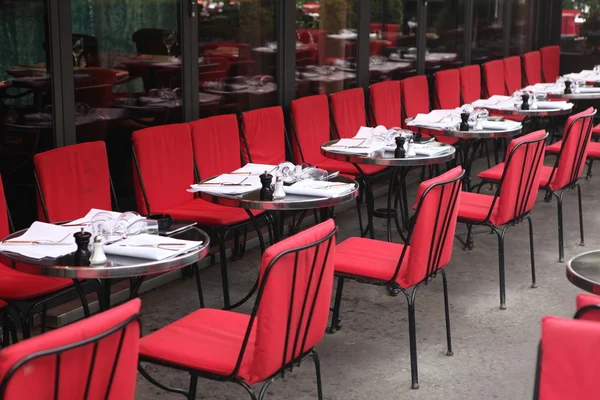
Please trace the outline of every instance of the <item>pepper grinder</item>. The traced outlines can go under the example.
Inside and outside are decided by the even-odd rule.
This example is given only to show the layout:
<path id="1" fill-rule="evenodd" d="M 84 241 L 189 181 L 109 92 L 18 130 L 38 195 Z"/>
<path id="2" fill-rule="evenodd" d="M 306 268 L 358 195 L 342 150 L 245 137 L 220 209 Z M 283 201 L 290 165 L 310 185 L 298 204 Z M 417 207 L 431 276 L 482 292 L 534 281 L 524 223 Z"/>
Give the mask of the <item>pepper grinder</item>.
<path id="1" fill-rule="evenodd" d="M 276 177 L 275 187 L 272 196 L 273 200 L 280 200 L 285 198 L 286 194 L 284 190 L 283 180 L 282 176 L 278 175 Z"/>
<path id="2" fill-rule="evenodd" d="M 460 131 L 469 131 L 470 128 L 468 122 L 470 115 L 469 113 L 465 112 L 464 112 L 460 114 L 461 120 L 461 122 L 459 128 Z"/>
<path id="3" fill-rule="evenodd" d="M 409 139 L 407 144 L 406 157 L 415 157 L 416 155 L 415 149 L 414 147 L 414 143 L 413 139 Z"/>
<path id="4" fill-rule="evenodd" d="M 91 256 L 89 260 L 91 265 L 104 265 L 107 260 L 104 250 L 104 245 L 102 241 L 102 237 L 98 234 L 94 239 L 92 252 Z"/>
<path id="5" fill-rule="evenodd" d="M 395 138 L 396 147 L 395 152 L 395 158 L 405 158 L 406 156 L 406 151 L 404 147 L 404 145 L 406 140 L 403 136 L 399 136 Z"/>
<path id="6" fill-rule="evenodd" d="M 522 97 L 521 111 L 522 110 L 529 110 L 529 98 L 530 98 L 529 94 L 525 93 L 523 93 L 521 97 Z"/>
<path id="7" fill-rule="evenodd" d="M 263 175 L 262 173 L 259 177 L 262 185 L 260 192 L 260 201 L 272 201 L 273 199 L 272 175 L 265 171 Z"/>
<path id="8" fill-rule="evenodd" d="M 74 236 L 77 247 L 77 249 L 74 255 L 75 266 L 89 266 L 90 255 L 89 246 L 91 237 L 91 233 L 87 232 L 82 228 L 80 232 L 76 232 L 73 236 Z"/>
<path id="9" fill-rule="evenodd" d="M 571 88 L 572 82 L 567 80 L 564 83 L 565 87 L 564 92 L 564 94 L 572 94 L 572 90 Z"/>

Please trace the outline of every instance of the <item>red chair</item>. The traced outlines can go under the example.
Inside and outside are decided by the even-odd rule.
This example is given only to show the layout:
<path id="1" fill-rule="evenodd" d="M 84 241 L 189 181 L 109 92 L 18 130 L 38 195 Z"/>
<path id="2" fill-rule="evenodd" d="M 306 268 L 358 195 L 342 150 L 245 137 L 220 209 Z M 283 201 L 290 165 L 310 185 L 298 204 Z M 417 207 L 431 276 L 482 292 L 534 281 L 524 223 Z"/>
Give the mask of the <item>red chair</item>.
<path id="1" fill-rule="evenodd" d="M 415 299 L 418 288 L 440 272 L 443 279 L 448 355 L 452 355 L 452 351 L 446 278 L 443 268 L 450 262 L 458 208 L 458 200 L 461 189 L 461 179 L 464 173 L 461 167 L 457 167 L 433 179 L 420 183 L 417 194 L 417 206 L 407 238 L 406 245 L 355 237 L 347 239 L 340 243 L 336 249 L 335 270 L 338 281 L 332 319 L 331 334 L 340 328 L 339 316 L 344 280 L 349 279 L 380 286 L 398 284 L 408 300 L 412 389 L 418 389 L 417 355 L 415 311 Z"/>
<path id="2" fill-rule="evenodd" d="M 576 319 L 580 319 L 596 321 L 600 322 L 600 296 L 594 295 L 595 294 L 579 293 L 576 298 L 576 303 L 577 311 L 574 317 Z"/>
<path id="3" fill-rule="evenodd" d="M 137 172 L 134 176 L 134 186 L 138 210 L 143 214 L 167 214 L 178 220 L 194 221 L 214 234 L 219 244 L 220 260 L 225 309 L 231 307 L 229 292 L 226 253 L 226 241 L 229 233 L 251 222 L 245 210 L 217 205 L 201 199 L 186 191 L 192 183 L 196 182 L 193 150 L 192 131 L 198 129 L 204 122 L 188 124 L 184 123 L 147 128 L 133 133 L 133 154 Z M 200 287 L 198 287 L 201 304 L 202 296 Z M 195 273 L 199 272 L 196 264 Z"/>
<path id="4" fill-rule="evenodd" d="M 133 400 L 135 396 L 140 331 L 139 316 L 141 303 L 139 298 L 89 318 L 56 330 L 5 348 L 0 351 L 0 399 L 26 399 L 31 400 L 88 399 Z"/>
<path id="5" fill-rule="evenodd" d="M 40 203 L 38 218 L 51 223 L 62 222 L 77 219 L 88 213 L 92 207 L 107 210 L 118 209 L 118 205 L 113 206 L 112 199 L 114 199 L 105 144 L 99 141 L 68 146 L 36 154 L 33 159 Z"/>
<path id="6" fill-rule="evenodd" d="M 580 225 L 581 245 L 584 245 L 583 216 L 581 190 L 578 179 L 584 168 L 588 145 L 591 135 L 592 122 L 596 112 L 592 107 L 580 113 L 572 116 L 568 119 L 563 136 L 563 140 L 559 142 L 561 147 L 553 166 L 542 166 L 539 189 L 546 191 L 546 201 L 550 201 L 552 195 L 557 198 L 559 255 L 559 261 L 563 262 L 564 256 L 562 202 L 565 191 L 577 187 L 578 192 Z M 505 163 L 501 163 L 477 175 L 485 182 L 497 183 L 501 179 Z"/>
<path id="7" fill-rule="evenodd" d="M 362 88 L 354 88 L 331 94 L 330 99 L 331 113 L 333 122 L 334 136 L 337 138 L 351 138 L 355 136 L 360 128 L 368 125 L 365 109 L 364 92 Z"/>
<path id="8" fill-rule="evenodd" d="M 403 116 L 402 121 L 402 128 L 408 129 L 405 122 L 407 118 L 411 118 L 420 113 L 424 113 L 426 114 L 430 112 L 429 90 L 428 86 L 427 77 L 423 75 L 420 75 L 404 79 L 400 82 L 401 92 L 401 98 L 405 100 L 402 105 Z"/>
<path id="9" fill-rule="evenodd" d="M 473 225 L 483 225 L 491 228 L 496 234 L 498 238 L 500 309 L 506 309 L 505 282 L 504 239 L 507 229 L 527 219 L 529 227 L 530 253 L 531 259 L 532 287 L 536 287 L 533 233 L 532 220 L 530 214 L 536 199 L 544 158 L 545 140 L 548 135 L 545 131 L 541 130 L 512 140 L 509 144 L 503 174 L 498 184 L 496 192 L 494 196 L 477 193 L 468 192 L 462 193 L 458 216 L 458 221 L 466 224 L 468 229 L 467 240 L 467 246 L 470 250 L 473 246 L 471 229 Z"/>
<path id="10" fill-rule="evenodd" d="M 434 78 L 435 89 L 434 96 L 434 108 L 441 109 L 453 109 L 461 107 L 461 99 L 460 76 L 458 69 L 448 69 L 435 73 Z"/>
<path id="11" fill-rule="evenodd" d="M 600 325 L 595 321 L 576 320 L 547 316 L 542 319 L 541 328 L 541 341 L 538 352 L 534 395 L 533 400 L 594 399 L 598 396 L 597 372 L 600 368 L 600 354 L 598 346 L 598 338 L 600 334 Z"/>
<path id="12" fill-rule="evenodd" d="M 539 51 L 534 51 L 523 54 L 523 58 L 524 80 L 525 86 L 532 85 L 543 82 L 542 75 L 541 55 Z"/>
<path id="13" fill-rule="evenodd" d="M 395 80 L 388 80 L 370 85 L 369 90 L 370 94 L 369 101 L 369 107 L 373 126 L 383 125 L 388 128 L 402 127 L 402 108 L 400 90 L 400 82 Z"/>
<path id="14" fill-rule="evenodd" d="M 543 81 L 549 83 L 553 83 L 560 75 L 560 46 L 548 46 L 540 49 L 542 71 Z"/>
<path id="15" fill-rule="evenodd" d="M 460 81 L 461 91 L 462 104 L 471 103 L 481 98 L 481 68 L 477 65 L 472 65 L 459 68 Z"/>
<path id="16" fill-rule="evenodd" d="M 484 95 L 486 98 L 495 95 L 507 95 L 507 91 L 505 83 L 505 68 L 502 60 L 494 60 L 483 64 L 484 90 Z"/>
<path id="17" fill-rule="evenodd" d="M 283 112 L 281 106 L 277 106 L 249 111 L 242 114 L 242 127 L 241 134 L 242 142 L 241 146 L 242 150 L 242 155 L 245 162 L 249 162 L 272 165 L 278 165 L 286 160 L 286 133 Z"/>
<path id="18" fill-rule="evenodd" d="M 260 267 L 260 282 L 255 304 L 250 315 L 213 309 L 201 309 L 142 338 L 140 344 L 140 360 L 173 368 L 190 373 L 189 392 L 181 389 L 171 390 L 185 395 L 190 399 L 195 399 L 198 377 L 220 381 L 228 381 L 240 384 L 250 395 L 252 399 L 263 399 L 270 384 L 278 377 L 282 377 L 307 358 L 314 358 L 317 374 L 318 399 L 323 399 L 319 359 L 314 347 L 323 338 L 327 324 L 334 269 L 336 229 L 332 219 L 320 224 L 273 245 L 263 255 Z M 142 375 L 161 388 L 165 388 L 140 367 Z M 264 382 L 258 394 L 249 385 Z"/>
<path id="19" fill-rule="evenodd" d="M 506 91 L 507 95 L 512 95 L 515 91 L 519 90 L 523 87 L 522 82 L 522 72 L 521 61 L 520 57 L 517 56 L 508 57 L 503 59 L 505 78 Z"/>

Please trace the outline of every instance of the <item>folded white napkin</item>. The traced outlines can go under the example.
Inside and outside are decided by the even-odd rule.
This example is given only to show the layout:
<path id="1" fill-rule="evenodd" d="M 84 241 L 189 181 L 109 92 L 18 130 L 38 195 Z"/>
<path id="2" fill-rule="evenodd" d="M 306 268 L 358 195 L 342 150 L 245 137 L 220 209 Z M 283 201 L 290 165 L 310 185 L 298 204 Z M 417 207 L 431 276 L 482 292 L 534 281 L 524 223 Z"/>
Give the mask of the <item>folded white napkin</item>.
<path id="1" fill-rule="evenodd" d="M 438 128 L 444 129 L 451 128 L 455 126 L 460 122 L 459 111 L 455 110 L 434 110 L 427 114 L 419 114 L 411 121 L 406 123 L 409 126 L 416 126 Z"/>
<path id="2" fill-rule="evenodd" d="M 186 190 L 189 192 L 202 192 L 220 194 L 239 194 L 248 193 L 261 188 L 262 186 L 259 175 L 227 174 L 223 174 L 212 179 L 198 184 L 192 184 L 190 189 Z"/>
<path id="3" fill-rule="evenodd" d="M 288 194 L 326 198 L 337 197 L 354 189 L 356 185 L 336 182 L 322 181 L 305 181 L 297 182 L 290 186 L 284 186 L 285 193 Z"/>
<path id="4" fill-rule="evenodd" d="M 511 102 L 512 100 L 511 96 L 494 95 L 487 99 L 480 99 L 475 101 L 470 104 L 474 106 L 475 107 L 487 107 L 498 106 L 504 103 Z"/>
<path id="5" fill-rule="evenodd" d="M 429 144 L 414 144 L 414 148 L 415 152 L 418 156 L 425 156 L 430 157 L 442 154 L 451 150 L 451 146 L 447 146 L 436 143 Z"/>
<path id="6" fill-rule="evenodd" d="M 358 132 L 357 133 L 354 137 L 355 138 L 368 138 L 372 137 L 376 135 L 380 135 L 385 134 L 388 130 L 385 126 L 381 125 L 378 126 L 374 128 L 368 127 L 360 127 Z"/>
<path id="7" fill-rule="evenodd" d="M 268 173 L 274 173 L 278 166 L 274 165 L 263 164 L 253 163 L 249 163 L 240 168 L 236 170 L 231 174 L 237 174 L 258 175 L 262 174 L 266 171 Z"/>
<path id="8" fill-rule="evenodd" d="M 81 229 L 79 228 L 71 228 L 35 221 L 24 234 L 19 237 L 0 243 L 0 250 L 19 254 L 33 259 L 54 258 L 60 257 L 68 254 L 74 252 L 77 248 L 73 234 Z M 38 243 L 22 243 L 25 242 L 36 242 Z"/>
<path id="9" fill-rule="evenodd" d="M 125 256 L 148 259 L 156 261 L 180 255 L 200 246 L 203 242 L 181 240 L 175 238 L 144 234 L 130 236 L 123 240 L 109 245 L 104 246 L 105 253 L 114 255 Z M 182 245 L 180 246 L 168 246 L 171 244 Z"/>
<path id="10" fill-rule="evenodd" d="M 539 109 L 558 109 L 565 110 L 570 109 L 573 107 L 573 103 L 570 103 L 566 101 L 539 101 L 536 103 Z"/>
<path id="11" fill-rule="evenodd" d="M 354 154 L 369 154 L 373 152 L 384 148 L 386 142 L 382 141 L 358 138 L 356 139 L 341 139 L 334 144 L 323 148 L 337 152 L 343 153 Z"/>
<path id="12" fill-rule="evenodd" d="M 482 121 L 482 126 L 483 130 L 512 130 L 516 128 L 521 125 L 519 122 L 509 120 L 499 121 L 489 121 L 485 120 L 487 121 Z"/>
<path id="13" fill-rule="evenodd" d="M 581 87 L 583 88 L 579 88 L 580 93 L 600 93 L 600 87 Z"/>

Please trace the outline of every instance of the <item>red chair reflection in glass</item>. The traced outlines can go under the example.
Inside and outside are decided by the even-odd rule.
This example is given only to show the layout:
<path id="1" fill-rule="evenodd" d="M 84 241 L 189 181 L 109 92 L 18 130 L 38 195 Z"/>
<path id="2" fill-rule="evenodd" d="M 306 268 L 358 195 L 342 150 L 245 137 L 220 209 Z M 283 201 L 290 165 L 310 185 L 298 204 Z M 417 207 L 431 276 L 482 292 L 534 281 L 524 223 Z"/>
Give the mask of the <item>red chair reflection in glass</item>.
<path id="1" fill-rule="evenodd" d="M 522 76 L 521 58 L 517 56 L 508 57 L 503 60 L 505 77 L 506 91 L 507 95 L 512 95 L 515 91 L 519 90 L 523 87 Z"/>
<path id="2" fill-rule="evenodd" d="M 89 142 L 63 147 L 37 154 L 33 158 L 40 203 L 38 219 L 53 223 L 68 221 L 83 217 L 93 208 L 108 210 L 118 209 L 114 195 L 110 175 L 105 142 Z"/>
<path id="3" fill-rule="evenodd" d="M 594 399 L 598 397 L 597 373 L 600 368 L 600 351 L 598 345 L 598 338 L 600 334 L 600 324 L 596 321 L 576 320 L 547 316 L 542 319 L 541 326 L 541 340 L 538 352 L 534 393 L 533 400 Z"/>
<path id="4" fill-rule="evenodd" d="M 477 65 L 472 65 L 459 68 L 461 92 L 461 104 L 471 103 L 481 98 L 481 68 Z"/>
<path id="5" fill-rule="evenodd" d="M 417 193 L 417 208 L 411 222 L 406 245 L 355 237 L 347 239 L 339 244 L 336 250 L 335 271 L 338 281 L 330 333 L 340 329 L 339 315 L 343 288 L 345 279 L 352 279 L 358 282 L 381 286 L 398 284 L 405 295 L 408 303 L 410 348 L 412 389 L 418 389 L 417 352 L 416 335 L 415 302 L 417 291 L 422 285 L 427 283 L 440 272 L 443 279 L 447 342 L 447 355 L 452 355 L 447 284 L 444 267 L 450 262 L 458 210 L 458 201 L 461 188 L 461 179 L 464 173 L 461 167 L 457 167 L 433 179 L 420 183 Z"/>
<path id="6" fill-rule="evenodd" d="M 33 400 L 88 399 L 131 400 L 135 398 L 136 381 L 140 335 L 139 316 L 141 303 L 137 298 L 127 303 L 81 321 L 8 347 L 0 351 L 1 362 L 0 367 L 0 399 L 24 399 Z"/>
<path id="7" fill-rule="evenodd" d="M 532 85 L 543 82 L 542 75 L 541 55 L 539 51 L 534 51 L 523 54 L 524 82 L 526 86 Z"/>
<path id="8" fill-rule="evenodd" d="M 459 222 L 466 223 L 468 230 L 465 248 L 473 249 L 472 230 L 472 225 L 483 225 L 489 227 L 496 233 L 498 240 L 500 303 L 500 309 L 506 309 L 505 281 L 504 239 L 507 229 L 528 219 L 529 231 L 532 283 L 531 287 L 536 287 L 533 233 L 533 226 L 530 213 L 536 200 L 544 158 L 545 140 L 548 135 L 545 131 L 541 130 L 513 140 L 509 143 L 503 174 L 498 184 L 496 192 L 493 196 L 478 193 L 466 192 L 461 195 L 458 217 Z"/>
<path id="9" fill-rule="evenodd" d="M 540 49 L 543 81 L 547 83 L 554 83 L 560 75 L 560 46 L 548 46 Z"/>
<path id="10" fill-rule="evenodd" d="M 190 400 L 195 399 L 198 378 L 233 382 L 242 385 L 253 399 L 264 399 L 270 384 L 278 377 L 282 377 L 307 358 L 312 358 L 316 365 L 318 398 L 323 400 L 319 359 L 314 347 L 323 338 L 327 324 L 334 269 L 336 227 L 331 219 L 271 246 L 263 255 L 260 267 L 260 282 L 255 304 L 250 315 L 212 309 L 201 309 L 142 338 L 140 344 L 140 360 L 180 370 L 190 374 L 189 390 L 169 388 L 155 380 L 140 366 L 140 371 L 143 376 L 161 389 L 185 395 Z M 264 382 L 257 395 L 250 385 Z"/>
<path id="11" fill-rule="evenodd" d="M 590 108 L 582 112 L 571 116 L 566 123 L 562 141 L 560 141 L 560 148 L 553 166 L 542 166 L 539 189 L 546 192 L 545 200 L 549 202 L 553 196 L 557 199 L 559 258 L 559 262 L 563 262 L 564 256 L 563 213 L 562 209 L 564 192 L 576 188 L 578 192 L 579 217 L 580 227 L 581 245 L 584 246 L 583 215 L 581 189 L 578 180 L 584 168 L 588 146 L 590 139 L 593 120 L 596 110 Z M 478 176 L 484 182 L 496 183 L 500 181 L 504 168 L 504 162 L 478 174 Z"/>
<path id="12" fill-rule="evenodd" d="M 590 320 L 600 322 L 600 296 L 592 294 L 584 293 L 579 293 L 576 298 L 576 305 L 577 311 L 574 318 L 577 319 Z"/>

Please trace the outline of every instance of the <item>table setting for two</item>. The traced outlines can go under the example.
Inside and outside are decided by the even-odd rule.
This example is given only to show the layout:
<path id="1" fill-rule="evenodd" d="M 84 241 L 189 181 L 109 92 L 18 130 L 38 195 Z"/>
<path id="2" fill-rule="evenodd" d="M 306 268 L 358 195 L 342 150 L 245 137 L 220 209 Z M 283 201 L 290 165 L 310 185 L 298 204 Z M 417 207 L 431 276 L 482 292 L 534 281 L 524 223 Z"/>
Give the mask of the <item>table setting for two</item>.
<path id="1" fill-rule="evenodd" d="M 46 258 L 58 258 L 74 253 L 76 264 L 82 266 L 91 265 L 106 266 L 109 262 L 105 255 L 124 256 L 157 261 L 177 256 L 200 247 L 203 243 L 199 241 L 182 240 L 160 235 L 165 216 L 156 216 L 163 218 L 144 217 L 134 212 L 121 213 L 96 209 L 91 209 L 84 217 L 59 225 L 36 221 L 19 237 L 11 237 L 0 242 L 0 251 L 19 254 L 29 259 L 38 260 Z"/>
<path id="2" fill-rule="evenodd" d="M 518 110 L 522 112 L 541 110 L 549 111 L 556 110 L 571 110 L 574 104 L 567 101 L 548 101 L 544 100 L 548 92 L 544 93 L 540 87 L 549 84 L 537 84 L 515 92 L 512 96 L 494 95 L 487 99 L 480 99 L 470 104 L 474 107 L 484 108 L 494 110 Z"/>

